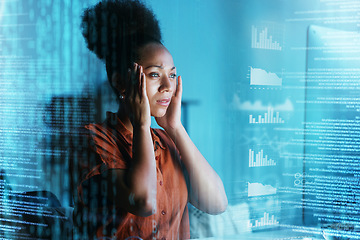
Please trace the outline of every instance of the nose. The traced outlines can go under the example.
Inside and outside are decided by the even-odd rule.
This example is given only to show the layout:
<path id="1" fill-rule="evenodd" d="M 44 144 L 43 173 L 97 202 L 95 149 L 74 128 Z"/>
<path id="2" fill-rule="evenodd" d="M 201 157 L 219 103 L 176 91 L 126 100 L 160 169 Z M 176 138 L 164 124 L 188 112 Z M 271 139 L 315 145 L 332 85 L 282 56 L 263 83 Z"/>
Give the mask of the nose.
<path id="1" fill-rule="evenodd" d="M 161 78 L 160 86 L 159 87 L 159 91 L 162 92 L 172 92 L 173 90 L 173 83 L 170 78 L 166 75 L 163 75 Z"/>

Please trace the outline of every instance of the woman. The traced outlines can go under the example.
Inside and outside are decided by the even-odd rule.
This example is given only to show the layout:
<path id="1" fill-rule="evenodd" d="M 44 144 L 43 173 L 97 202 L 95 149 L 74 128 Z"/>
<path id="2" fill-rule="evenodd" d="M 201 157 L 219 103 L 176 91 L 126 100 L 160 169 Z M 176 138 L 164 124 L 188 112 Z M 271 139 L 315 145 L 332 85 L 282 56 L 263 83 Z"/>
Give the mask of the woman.
<path id="1" fill-rule="evenodd" d="M 91 124 L 86 126 L 89 145 L 88 155 L 83 154 L 79 164 L 81 172 L 78 188 L 79 196 L 76 207 L 74 221 L 78 228 L 77 237 L 82 238 L 113 239 L 189 239 L 188 201 L 199 209 L 211 214 L 217 214 L 226 210 L 227 200 L 221 179 L 211 167 L 192 142 L 180 121 L 182 88 L 182 78 L 177 76 L 171 53 L 162 45 L 159 25 L 152 12 L 137 0 L 130 1 L 103 1 L 85 11 L 83 17 L 83 34 L 90 50 L 105 61 L 109 81 L 119 99 L 119 111 L 115 113 L 108 113 L 107 118 L 103 124 Z M 154 116 L 157 122 L 164 130 L 150 128 L 151 116 Z"/>

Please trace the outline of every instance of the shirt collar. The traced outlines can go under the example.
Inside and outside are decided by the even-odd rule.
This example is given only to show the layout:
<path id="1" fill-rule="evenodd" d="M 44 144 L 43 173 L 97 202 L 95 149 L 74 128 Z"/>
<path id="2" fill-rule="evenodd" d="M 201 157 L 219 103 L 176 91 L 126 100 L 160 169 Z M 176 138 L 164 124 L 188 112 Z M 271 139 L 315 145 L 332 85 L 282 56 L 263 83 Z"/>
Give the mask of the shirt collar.
<path id="1" fill-rule="evenodd" d="M 161 147 L 159 148 L 166 149 L 164 144 L 162 140 L 157 132 L 157 130 L 152 128 L 151 127 L 151 132 L 152 136 L 155 146 L 156 149 L 156 144 L 157 144 Z"/>

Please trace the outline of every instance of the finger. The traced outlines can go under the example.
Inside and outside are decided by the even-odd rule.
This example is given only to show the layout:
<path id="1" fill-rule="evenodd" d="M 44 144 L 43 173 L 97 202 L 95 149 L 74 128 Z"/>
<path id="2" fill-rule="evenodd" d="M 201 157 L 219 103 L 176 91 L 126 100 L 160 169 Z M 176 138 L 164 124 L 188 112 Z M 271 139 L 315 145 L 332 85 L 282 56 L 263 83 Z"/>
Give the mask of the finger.
<path id="1" fill-rule="evenodd" d="M 176 97 L 180 97 L 181 99 L 182 93 L 182 80 L 181 76 L 178 76 L 178 82 L 175 94 Z"/>
<path id="2" fill-rule="evenodd" d="M 131 73 L 131 81 L 129 83 L 130 86 L 129 87 L 133 88 L 133 86 L 136 82 L 137 71 L 138 65 L 137 63 L 134 63 Z"/>
<path id="3" fill-rule="evenodd" d="M 144 72 L 143 74 L 143 69 L 141 65 L 140 66 L 139 73 L 140 77 L 139 75 L 139 80 L 138 89 L 137 87 L 138 91 L 140 98 L 141 98 L 143 97 L 142 92 L 143 80 L 143 76 Z"/>
<path id="4" fill-rule="evenodd" d="M 136 71 L 137 65 L 135 62 L 133 66 L 130 70 L 129 78 L 127 84 L 127 90 L 128 94 L 127 95 L 127 99 L 133 99 L 134 95 L 135 95 L 134 92 L 134 81 L 136 78 Z"/>
<path id="5" fill-rule="evenodd" d="M 134 102 L 137 94 L 138 93 L 136 87 L 138 69 L 138 65 L 139 64 L 135 63 L 133 65 L 131 77 L 131 81 L 129 83 L 129 89 L 131 93 L 131 95 L 129 97 L 130 101 L 133 102 Z"/>
<path id="6" fill-rule="evenodd" d="M 142 73 L 142 84 L 141 89 L 142 87 L 141 92 L 141 94 L 143 98 L 146 98 L 147 94 L 146 96 L 147 92 L 146 94 L 146 77 L 144 73 Z"/>
<path id="7" fill-rule="evenodd" d="M 134 63 L 133 68 L 132 83 L 131 81 L 132 85 L 136 80 L 136 76 L 138 65 L 137 63 Z"/>
<path id="8" fill-rule="evenodd" d="M 127 73 L 127 77 L 125 83 L 125 92 L 128 93 L 130 92 L 128 92 L 129 88 L 129 82 L 131 82 L 131 75 L 132 73 L 130 68 L 128 68 Z"/>
<path id="9" fill-rule="evenodd" d="M 140 99 L 142 99 L 142 81 L 143 75 L 142 77 L 143 73 L 141 73 L 139 82 L 138 91 Z"/>
<path id="10" fill-rule="evenodd" d="M 136 100 L 137 96 L 141 95 L 140 94 L 139 87 L 140 87 L 141 75 L 141 66 L 137 64 L 136 75 L 136 77 L 133 85 L 134 91 L 134 101 Z"/>

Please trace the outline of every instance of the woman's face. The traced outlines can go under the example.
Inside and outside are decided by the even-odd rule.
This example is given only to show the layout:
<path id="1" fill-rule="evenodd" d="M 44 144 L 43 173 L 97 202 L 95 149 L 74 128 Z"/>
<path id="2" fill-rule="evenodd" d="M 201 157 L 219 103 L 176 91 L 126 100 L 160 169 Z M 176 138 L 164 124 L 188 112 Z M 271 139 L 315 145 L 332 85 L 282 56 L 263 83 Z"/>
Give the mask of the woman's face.
<path id="1" fill-rule="evenodd" d="M 160 117 L 164 116 L 169 105 L 172 97 L 176 89 L 177 84 L 176 69 L 174 65 L 172 56 L 169 52 L 163 45 L 156 43 L 149 43 L 140 49 L 139 52 L 140 59 L 138 62 L 143 68 L 146 78 L 146 87 L 147 95 L 149 100 L 151 115 L 155 117 Z"/>

